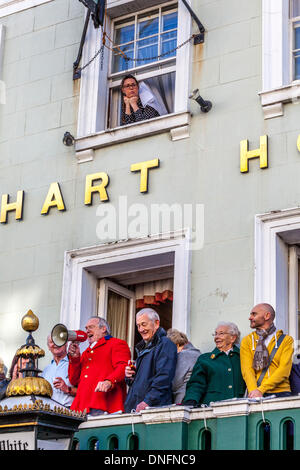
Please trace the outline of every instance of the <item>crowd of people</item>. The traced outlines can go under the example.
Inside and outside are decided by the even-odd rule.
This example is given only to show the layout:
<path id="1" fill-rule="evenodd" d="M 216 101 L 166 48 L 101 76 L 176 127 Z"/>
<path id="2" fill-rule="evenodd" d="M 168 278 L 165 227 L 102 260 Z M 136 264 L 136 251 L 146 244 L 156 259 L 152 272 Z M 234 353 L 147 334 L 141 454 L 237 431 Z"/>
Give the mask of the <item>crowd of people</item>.
<path id="1" fill-rule="evenodd" d="M 56 346 L 50 335 L 47 340 L 48 348 L 53 358 L 51 362 L 41 374 L 53 387 L 53 400 L 73 410 L 87 413 L 91 416 L 97 416 L 106 413 L 131 412 L 139 412 L 149 407 L 159 407 L 173 404 L 197 407 L 218 401 L 246 397 L 253 399 L 270 396 L 283 397 L 292 395 L 290 380 L 293 358 L 293 339 L 275 326 L 275 312 L 272 306 L 264 302 L 253 307 L 249 317 L 252 332 L 241 340 L 238 326 L 231 322 L 222 322 L 217 325 L 213 335 L 215 347 L 212 351 L 202 354 L 189 340 L 185 334 L 175 329 L 171 329 L 166 332 L 160 325 L 160 317 L 153 308 L 145 308 L 136 313 L 136 326 L 142 340 L 136 345 L 136 357 L 133 361 L 129 347 L 125 341 L 111 336 L 109 325 L 105 319 L 97 316 L 91 317 L 85 326 L 89 345 L 81 355 L 78 343 L 72 341 L 69 346 Z M 0 399 L 4 397 L 6 388 L 10 380 L 17 377 L 24 364 L 20 364 L 15 356 L 7 378 L 3 372 L 0 378 Z"/>

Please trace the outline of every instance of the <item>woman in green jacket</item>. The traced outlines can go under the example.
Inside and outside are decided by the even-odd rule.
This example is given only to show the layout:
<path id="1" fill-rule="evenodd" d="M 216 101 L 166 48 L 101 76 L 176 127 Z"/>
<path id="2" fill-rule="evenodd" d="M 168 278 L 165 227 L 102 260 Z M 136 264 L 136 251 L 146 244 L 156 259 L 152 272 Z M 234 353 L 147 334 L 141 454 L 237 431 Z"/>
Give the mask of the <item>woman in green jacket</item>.
<path id="1" fill-rule="evenodd" d="M 240 333 L 235 323 L 223 322 L 218 324 L 214 334 L 213 334 L 216 347 L 212 352 L 200 355 L 196 362 L 190 379 L 186 387 L 186 393 L 182 404 L 192 406 L 203 404 L 209 405 L 209 403 L 244 396 L 246 386 L 242 377 L 240 365 L 240 350 L 236 345 L 239 341 Z"/>

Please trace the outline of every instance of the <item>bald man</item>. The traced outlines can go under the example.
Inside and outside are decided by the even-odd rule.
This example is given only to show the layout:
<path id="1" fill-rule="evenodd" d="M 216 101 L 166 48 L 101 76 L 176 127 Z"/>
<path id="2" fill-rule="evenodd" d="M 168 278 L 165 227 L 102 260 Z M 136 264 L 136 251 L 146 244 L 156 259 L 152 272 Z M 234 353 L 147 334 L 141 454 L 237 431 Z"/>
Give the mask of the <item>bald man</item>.
<path id="1" fill-rule="evenodd" d="M 242 374 L 247 386 L 248 394 L 248 398 L 267 397 L 265 396 L 275 395 L 279 397 L 291 395 L 289 377 L 292 365 L 293 349 L 293 338 L 287 335 L 284 335 L 282 330 L 277 330 L 274 323 L 275 317 L 275 312 L 272 306 L 266 303 L 262 303 L 253 307 L 249 315 L 250 326 L 254 331 L 242 339 L 240 350 L 241 366 Z"/>

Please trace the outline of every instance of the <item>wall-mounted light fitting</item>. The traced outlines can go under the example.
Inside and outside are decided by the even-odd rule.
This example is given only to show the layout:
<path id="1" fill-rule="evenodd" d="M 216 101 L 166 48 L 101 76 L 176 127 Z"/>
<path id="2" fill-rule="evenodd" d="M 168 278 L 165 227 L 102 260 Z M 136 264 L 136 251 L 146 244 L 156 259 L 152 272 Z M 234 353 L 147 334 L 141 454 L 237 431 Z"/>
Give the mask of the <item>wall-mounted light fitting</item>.
<path id="1" fill-rule="evenodd" d="M 199 89 L 195 89 L 189 96 L 189 98 L 194 100 L 198 103 L 200 107 L 202 112 L 206 113 L 210 111 L 212 107 L 212 105 L 211 101 L 205 100 L 200 96 Z"/>
<path id="2" fill-rule="evenodd" d="M 73 145 L 75 140 L 74 138 L 68 130 L 64 135 L 63 140 L 64 145 L 68 146 L 72 146 Z"/>

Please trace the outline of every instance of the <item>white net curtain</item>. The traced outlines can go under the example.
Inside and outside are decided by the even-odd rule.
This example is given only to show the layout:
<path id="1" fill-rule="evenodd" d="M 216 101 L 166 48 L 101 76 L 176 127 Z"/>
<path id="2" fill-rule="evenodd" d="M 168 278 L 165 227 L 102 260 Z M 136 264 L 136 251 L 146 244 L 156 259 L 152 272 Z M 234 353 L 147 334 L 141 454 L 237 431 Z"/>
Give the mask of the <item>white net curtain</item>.
<path id="1" fill-rule="evenodd" d="M 112 336 L 116 337 L 120 339 L 127 340 L 128 326 L 129 303 L 128 299 L 114 292 L 110 291 L 109 292 L 107 310 L 107 320 L 110 326 Z"/>
<path id="2" fill-rule="evenodd" d="M 143 80 L 140 84 L 139 90 L 140 92 L 140 97 L 144 107 L 148 104 L 158 111 L 161 116 L 168 114 L 173 113 L 174 109 L 174 102 L 175 80 L 175 72 L 170 73 L 153 77 Z"/>

